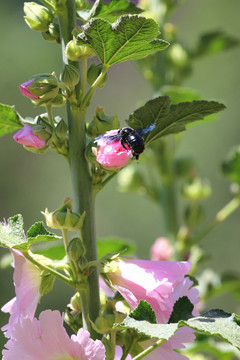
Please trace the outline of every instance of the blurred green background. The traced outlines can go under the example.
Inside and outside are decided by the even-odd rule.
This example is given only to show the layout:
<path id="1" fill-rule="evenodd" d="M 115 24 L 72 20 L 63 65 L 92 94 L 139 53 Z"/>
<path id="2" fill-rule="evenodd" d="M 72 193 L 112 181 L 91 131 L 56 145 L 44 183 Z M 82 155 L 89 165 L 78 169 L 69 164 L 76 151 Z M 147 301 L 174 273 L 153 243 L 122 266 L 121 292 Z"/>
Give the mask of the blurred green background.
<path id="1" fill-rule="evenodd" d="M 220 173 L 220 163 L 232 145 L 240 144 L 239 98 L 240 94 L 240 48 L 234 48 L 229 51 L 203 58 L 195 62 L 193 75 L 183 85 L 197 89 L 205 99 L 223 101 L 227 106 L 227 110 L 217 116 L 216 120 L 207 123 L 201 122 L 191 128 L 184 134 L 178 155 L 192 155 L 198 163 L 199 174 L 210 179 L 213 189 L 213 195 L 206 203 L 207 219 L 211 219 L 220 208 L 230 199 L 229 184 Z M 0 219 L 19 213 L 23 214 L 26 230 L 35 222 L 44 219 L 40 212 L 46 208 L 55 209 L 62 201 L 64 197 L 72 195 L 70 173 L 64 160 L 51 151 L 41 156 L 30 153 L 12 140 L 12 135 L 5 135 L 0 142 Z M 44 41 L 40 33 L 30 31 L 23 19 L 23 0 L 9 0 L 0 2 L 1 19 L 0 24 L 0 47 L 1 51 L 0 64 L 1 73 L 0 90 L 0 102 L 11 105 L 15 104 L 17 110 L 23 117 L 36 115 L 44 109 L 33 108 L 31 102 L 20 94 L 18 86 L 29 79 L 36 73 L 55 71 L 58 76 L 61 70 L 60 46 Z M 138 245 L 138 257 L 148 258 L 150 246 L 156 238 L 163 235 L 161 214 L 156 206 L 145 198 L 138 195 L 118 192 L 115 179 L 98 196 L 96 206 L 97 235 L 102 237 L 114 235 L 135 240 Z M 172 21 L 179 29 L 180 38 L 188 45 L 194 45 L 200 34 L 213 30 L 224 30 L 227 34 L 240 38 L 239 25 L 240 4 L 239 0 L 189 0 L 184 3 L 172 17 Z M 153 96 L 151 87 L 142 77 L 134 63 L 126 62 L 110 69 L 108 84 L 101 90 L 98 90 L 89 111 L 90 121 L 98 104 L 104 107 L 106 113 L 110 115 L 117 113 L 122 121 L 137 107 Z M 212 255 L 208 265 L 220 272 L 228 270 L 239 270 L 240 211 L 237 212 L 205 238 L 201 245 Z M 56 283 L 54 290 L 42 299 L 39 310 L 46 308 L 56 308 L 55 301 L 59 310 L 64 310 L 72 291 L 62 284 Z M 12 269 L 0 270 L 0 307 L 14 296 Z M 227 311 L 240 313 L 240 305 L 227 294 L 208 306 L 222 308 Z M 0 313 L 0 326 L 6 323 L 8 317 Z M 64 116 L 64 110 L 58 109 L 59 113 Z M 0 254 L 6 252 L 0 248 Z"/>

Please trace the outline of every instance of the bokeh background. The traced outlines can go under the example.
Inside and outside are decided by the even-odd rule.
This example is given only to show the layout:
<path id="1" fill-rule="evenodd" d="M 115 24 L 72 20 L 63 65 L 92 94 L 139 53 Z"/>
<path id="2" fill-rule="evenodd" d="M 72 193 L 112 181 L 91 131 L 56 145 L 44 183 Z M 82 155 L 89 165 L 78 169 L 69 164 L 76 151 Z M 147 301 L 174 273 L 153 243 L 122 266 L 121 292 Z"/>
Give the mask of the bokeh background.
<path id="1" fill-rule="evenodd" d="M 193 75 L 183 84 L 197 90 L 205 99 L 223 101 L 227 106 L 227 110 L 217 116 L 215 120 L 209 123 L 201 122 L 189 129 L 182 138 L 179 155 L 192 155 L 197 161 L 199 174 L 210 179 L 213 189 L 212 197 L 206 202 L 207 219 L 213 218 L 215 214 L 230 198 L 229 183 L 221 174 L 220 165 L 232 145 L 240 144 L 239 98 L 240 94 L 240 48 L 234 48 L 222 53 L 202 58 L 195 62 Z M 70 173 L 64 160 L 51 151 L 41 156 L 30 153 L 12 140 L 12 135 L 7 135 L 0 139 L 0 220 L 18 213 L 23 214 L 26 230 L 35 222 L 44 219 L 40 212 L 46 208 L 55 209 L 62 201 L 64 197 L 72 195 Z M 0 67 L 1 71 L 0 92 L 0 102 L 11 105 L 15 104 L 17 111 L 24 117 L 37 115 L 43 109 L 33 108 L 29 100 L 22 97 L 18 89 L 19 85 L 37 73 L 55 71 L 58 76 L 61 70 L 60 46 L 44 41 L 40 33 L 30 31 L 23 19 L 23 0 L 18 0 L 0 1 Z M 145 198 L 138 195 L 118 192 L 115 179 L 98 196 L 96 206 L 97 235 L 103 237 L 113 235 L 134 240 L 138 245 L 138 257 L 148 258 L 150 246 L 158 236 L 163 235 L 161 214 L 156 206 Z M 239 24 L 240 4 L 239 0 L 189 0 L 179 7 L 171 21 L 178 27 L 181 39 L 188 45 L 194 45 L 200 34 L 213 30 L 223 30 L 228 34 L 239 38 L 240 22 Z M 110 115 L 117 113 L 122 121 L 137 107 L 153 96 L 151 87 L 143 78 L 134 63 L 126 62 L 110 69 L 108 84 L 101 90 L 98 90 L 89 111 L 89 119 L 91 119 L 98 104 L 104 107 L 106 113 Z M 209 252 L 211 258 L 208 265 L 219 272 L 230 270 L 239 270 L 240 230 L 240 209 L 226 221 L 205 238 L 201 245 Z M 40 308 L 56 308 L 56 302 L 59 309 L 63 311 L 73 291 L 65 286 L 56 282 L 53 291 L 41 300 Z M 0 307 L 14 296 L 12 276 L 13 269 L 0 270 Z M 226 294 L 208 306 L 220 307 L 229 312 L 240 312 L 240 304 Z M 7 322 L 7 316 L 0 312 L 0 326 Z M 0 334 L 0 349 L 3 345 L 3 336 Z M 65 117 L 64 111 L 59 108 L 59 113 Z M 0 248 L 0 255 L 6 252 Z"/>

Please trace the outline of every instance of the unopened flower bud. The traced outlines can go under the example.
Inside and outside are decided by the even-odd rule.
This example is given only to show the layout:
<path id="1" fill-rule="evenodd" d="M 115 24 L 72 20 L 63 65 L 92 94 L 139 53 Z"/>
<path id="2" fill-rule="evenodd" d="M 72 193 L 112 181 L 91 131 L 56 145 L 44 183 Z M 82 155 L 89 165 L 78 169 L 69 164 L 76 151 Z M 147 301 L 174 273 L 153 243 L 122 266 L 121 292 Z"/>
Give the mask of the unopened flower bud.
<path id="1" fill-rule="evenodd" d="M 94 324 L 94 327 L 96 331 L 102 334 L 107 333 L 105 332 L 111 331 L 112 328 L 114 323 L 115 323 L 115 318 L 114 314 L 102 314 L 100 311 L 99 316 L 96 320 Z"/>
<path id="2" fill-rule="evenodd" d="M 60 80 L 69 87 L 72 88 L 74 88 L 77 83 L 79 82 L 80 74 L 79 70 L 75 66 L 66 64 L 64 69 L 61 75 L 60 76 Z"/>
<path id="3" fill-rule="evenodd" d="M 51 74 L 40 74 L 35 76 L 30 80 L 20 85 L 20 90 L 23 95 L 29 97 L 32 101 L 34 104 L 39 105 L 46 103 L 54 99 L 58 95 L 59 87 L 58 82 L 55 76 Z"/>
<path id="4" fill-rule="evenodd" d="M 94 62 L 89 68 L 87 74 L 87 80 L 90 86 L 91 85 L 92 85 L 101 73 L 102 69 L 102 65 L 100 64 L 96 65 Z M 107 72 L 101 81 L 98 85 L 99 88 L 102 88 L 106 83 L 108 79 L 108 77 Z"/>
<path id="5" fill-rule="evenodd" d="M 45 141 L 33 132 L 34 127 L 31 126 L 25 123 L 23 129 L 19 130 L 13 137 L 14 140 L 19 143 L 25 146 L 26 147 L 28 147 L 40 149 L 44 147 L 45 147 L 46 143 Z"/>
<path id="6" fill-rule="evenodd" d="M 72 206 L 71 204 L 72 200 L 68 198 L 67 197 L 64 201 L 63 206 L 53 212 L 49 213 L 48 209 L 45 210 L 45 212 L 42 212 L 45 217 L 47 225 L 52 228 L 60 229 L 77 230 L 81 228 L 82 227 L 85 216 L 85 212 L 81 215 L 72 211 Z"/>
<path id="7" fill-rule="evenodd" d="M 66 47 L 65 52 L 69 60 L 75 61 L 79 61 L 80 60 L 84 57 L 89 58 L 95 56 L 95 53 L 93 49 L 86 45 L 78 45 L 75 37 L 73 37 L 73 40 L 69 41 Z"/>
<path id="8" fill-rule="evenodd" d="M 78 292 L 74 295 L 73 295 L 70 301 L 70 308 L 74 311 L 76 311 L 81 312 L 82 310 L 81 305 L 81 301 L 80 294 Z"/>
<path id="9" fill-rule="evenodd" d="M 188 63 L 188 55 L 184 48 L 179 44 L 178 43 L 174 43 L 169 49 L 169 50 L 168 54 L 169 58 L 174 65 L 180 68 L 186 66 Z"/>
<path id="10" fill-rule="evenodd" d="M 191 201 L 201 200 L 205 199 L 211 195 L 211 188 L 209 182 L 205 180 L 203 180 L 199 178 L 189 179 L 186 183 L 184 183 L 181 189 L 181 192 L 183 196 L 187 199 Z"/>
<path id="11" fill-rule="evenodd" d="M 84 0 L 76 0 L 76 10 L 79 11 L 85 9 L 86 5 L 86 1 Z"/>
<path id="12" fill-rule="evenodd" d="M 60 43 L 60 34 L 59 25 L 55 23 L 50 23 L 48 30 L 49 31 L 43 32 L 42 33 L 42 34 L 45 40 L 50 41 L 57 41 L 55 42 Z"/>
<path id="13" fill-rule="evenodd" d="M 49 25 L 53 20 L 53 15 L 51 11 L 48 8 L 33 2 L 27 2 L 25 3 L 24 4 L 25 20 L 28 26 L 33 30 L 44 32 L 48 31 Z"/>
<path id="14" fill-rule="evenodd" d="M 174 253 L 174 249 L 173 247 L 167 238 L 161 237 L 160 237 L 156 239 L 150 250 L 150 254 L 151 260 L 158 261 L 169 261 L 173 255 Z"/>
<path id="15" fill-rule="evenodd" d="M 81 239 L 77 237 L 74 237 L 69 243 L 67 247 L 67 254 L 70 260 L 77 262 L 85 253 L 85 248 Z"/>

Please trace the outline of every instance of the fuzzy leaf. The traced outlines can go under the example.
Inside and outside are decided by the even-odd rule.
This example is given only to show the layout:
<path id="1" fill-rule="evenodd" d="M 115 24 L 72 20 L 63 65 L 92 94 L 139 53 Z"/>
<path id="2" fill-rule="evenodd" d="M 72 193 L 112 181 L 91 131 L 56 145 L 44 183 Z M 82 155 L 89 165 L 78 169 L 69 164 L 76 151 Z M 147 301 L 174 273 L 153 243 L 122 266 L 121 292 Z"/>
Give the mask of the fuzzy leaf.
<path id="1" fill-rule="evenodd" d="M 163 324 L 153 324 L 147 321 L 143 320 L 137 320 L 132 317 L 131 314 L 125 318 L 123 322 L 117 325 L 116 324 L 116 328 L 131 328 L 137 331 L 141 334 L 143 334 L 152 338 L 164 339 L 167 340 L 180 328 L 184 326 L 187 326 L 197 331 L 197 332 L 209 335 L 215 335 L 225 340 L 240 350 L 240 317 L 234 314 L 227 313 L 222 310 L 211 310 L 206 313 L 200 316 L 191 318 L 187 320 L 181 320 L 177 323 Z"/>
<path id="2" fill-rule="evenodd" d="M 58 236 L 53 233 L 50 232 L 44 227 L 43 222 L 38 222 L 33 225 L 30 228 L 27 233 L 27 246 L 29 249 L 31 245 L 35 243 L 40 243 L 44 242 L 55 241 L 60 239 L 62 238 Z"/>
<path id="3" fill-rule="evenodd" d="M 101 0 L 97 0 L 91 10 L 88 19 L 93 18 L 101 18 L 109 21 L 112 22 L 116 20 L 119 17 L 126 14 L 138 14 L 142 12 L 143 12 L 143 10 L 139 8 L 134 4 L 126 0 L 113 0 L 109 3 L 105 3 Z"/>
<path id="4" fill-rule="evenodd" d="M 157 126 L 150 132 L 149 132 L 145 140 L 146 144 L 163 136 L 178 133 L 183 131 L 186 129 L 186 125 L 198 120 L 202 119 L 207 116 L 218 112 L 226 108 L 223 104 L 213 101 L 207 101 L 203 100 L 180 103 L 175 105 L 171 105 L 169 97 L 163 96 L 164 97 L 159 97 L 149 101 L 143 106 L 135 111 L 129 116 L 128 125 L 136 129 L 146 127 L 154 123 Z"/>
<path id="5" fill-rule="evenodd" d="M 173 310 L 169 319 L 168 323 L 176 323 L 181 320 L 186 320 L 190 318 L 192 318 L 192 312 L 194 307 L 187 296 L 183 296 L 176 301 L 174 305 Z"/>
<path id="6" fill-rule="evenodd" d="M 83 32 L 78 35 L 78 43 L 84 45 L 88 45 L 93 48 L 96 54 L 104 65 L 109 66 L 128 60 L 140 59 L 156 51 L 165 49 L 169 44 L 169 43 L 159 38 L 158 24 L 154 20 L 135 15 L 124 15 L 112 24 L 105 20 L 101 19 L 92 19 L 87 24 L 82 27 Z"/>
<path id="7" fill-rule="evenodd" d="M 22 128 L 23 126 L 20 120 L 20 118 L 13 106 L 6 105 L 2 104 L 0 104 L 0 136 L 2 136 L 8 133 L 18 129 Z"/>
<path id="8" fill-rule="evenodd" d="M 151 323 L 154 324 L 158 323 L 157 322 L 155 313 L 150 305 L 150 304 L 143 300 L 140 300 L 140 301 L 136 309 L 131 312 L 130 317 L 136 320 L 146 320 Z"/>
<path id="9" fill-rule="evenodd" d="M 23 224 L 23 220 L 22 215 L 19 214 L 9 218 L 6 223 L 0 223 L 0 245 L 7 248 L 11 249 L 18 245 L 23 244 L 26 240 L 26 239 L 24 235 Z"/>

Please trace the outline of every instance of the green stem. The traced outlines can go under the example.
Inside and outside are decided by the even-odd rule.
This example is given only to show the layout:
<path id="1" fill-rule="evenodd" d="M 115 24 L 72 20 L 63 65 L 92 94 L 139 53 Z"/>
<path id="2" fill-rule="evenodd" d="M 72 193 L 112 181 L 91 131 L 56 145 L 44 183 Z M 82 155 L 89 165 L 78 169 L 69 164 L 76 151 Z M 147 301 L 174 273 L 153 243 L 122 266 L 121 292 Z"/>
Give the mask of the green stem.
<path id="1" fill-rule="evenodd" d="M 32 254 L 31 251 L 25 251 L 23 252 L 25 257 L 39 268 L 43 270 L 47 270 L 48 272 L 52 274 L 56 277 L 63 281 L 72 287 L 75 288 L 75 285 L 73 281 L 57 271 L 46 265 L 36 260 Z"/>
<path id="2" fill-rule="evenodd" d="M 153 345 L 149 347 L 139 354 L 133 358 L 131 359 L 134 360 L 138 360 L 142 359 L 142 358 L 150 353 L 158 347 L 163 343 L 165 342 L 165 339 L 161 339 L 159 340 Z"/>
<path id="3" fill-rule="evenodd" d="M 51 103 L 49 106 L 47 103 L 46 108 L 48 114 L 48 118 L 54 130 L 55 127 L 54 120 L 52 112 L 52 107 Z"/>
<path id="4" fill-rule="evenodd" d="M 83 226 L 81 230 L 82 237 L 86 250 L 86 257 L 88 261 L 97 261 L 96 242 L 95 227 L 94 210 L 94 206 L 91 185 L 91 180 L 88 163 L 85 157 L 86 142 L 85 121 L 85 111 L 78 108 L 72 108 L 69 118 L 69 159 L 72 178 L 73 189 L 76 211 L 81 214 L 86 210 L 86 214 Z M 89 294 L 88 302 L 89 304 L 89 317 L 94 322 L 99 314 L 100 305 L 99 296 L 98 273 L 97 268 L 93 267 L 91 273 L 88 278 Z M 88 329 L 94 338 L 96 336 L 95 332 L 91 329 Z"/>
<path id="5" fill-rule="evenodd" d="M 82 104 L 83 107 L 87 107 L 89 104 L 92 97 L 100 82 L 101 82 L 105 75 L 109 67 L 109 65 L 103 65 L 102 70 L 102 71 L 98 77 L 92 85 L 84 98 Z"/>
<path id="6" fill-rule="evenodd" d="M 56 10 L 55 6 L 53 4 L 52 5 L 50 1 L 46 0 L 40 0 L 42 4 L 43 4 L 53 11 L 55 12 Z"/>
<path id="7" fill-rule="evenodd" d="M 197 243 L 215 228 L 229 217 L 240 205 L 240 199 L 239 197 L 235 197 L 218 212 L 213 220 L 208 224 L 204 230 L 199 233 L 196 237 L 192 239 L 193 244 Z"/>
<path id="8" fill-rule="evenodd" d="M 85 120 L 85 115 L 88 101 L 81 104 L 81 108 L 67 103 L 67 107 L 69 134 L 69 162 L 72 180 L 74 199 L 74 204 L 76 211 L 81 214 L 86 210 L 86 215 L 82 229 L 81 228 L 82 239 L 86 249 L 86 257 L 88 261 L 97 261 L 94 213 L 94 207 L 91 189 L 91 179 L 88 164 L 85 155 L 86 143 Z M 91 273 L 88 277 L 88 289 L 84 294 L 81 292 L 83 304 L 89 304 L 89 309 L 83 308 L 83 317 L 94 322 L 99 314 L 100 304 L 99 295 L 98 272 L 96 267 L 92 267 Z M 75 0 L 66 0 L 65 8 L 58 12 L 61 38 L 63 63 L 68 64 L 69 62 L 66 56 L 65 51 L 66 44 L 72 39 L 72 31 L 76 24 L 76 17 Z M 93 339 L 98 336 L 91 327 L 89 322 L 86 321 L 86 325 Z M 75 90 L 78 95 L 80 94 L 79 83 Z M 78 62 L 71 63 L 78 68 Z M 89 100 L 92 97 L 87 96 Z"/>
<path id="9" fill-rule="evenodd" d="M 82 65 L 81 78 L 82 76 L 81 81 L 80 98 L 80 104 L 83 99 L 85 94 L 85 93 L 87 82 L 87 57 L 83 57 L 81 63 Z"/>

